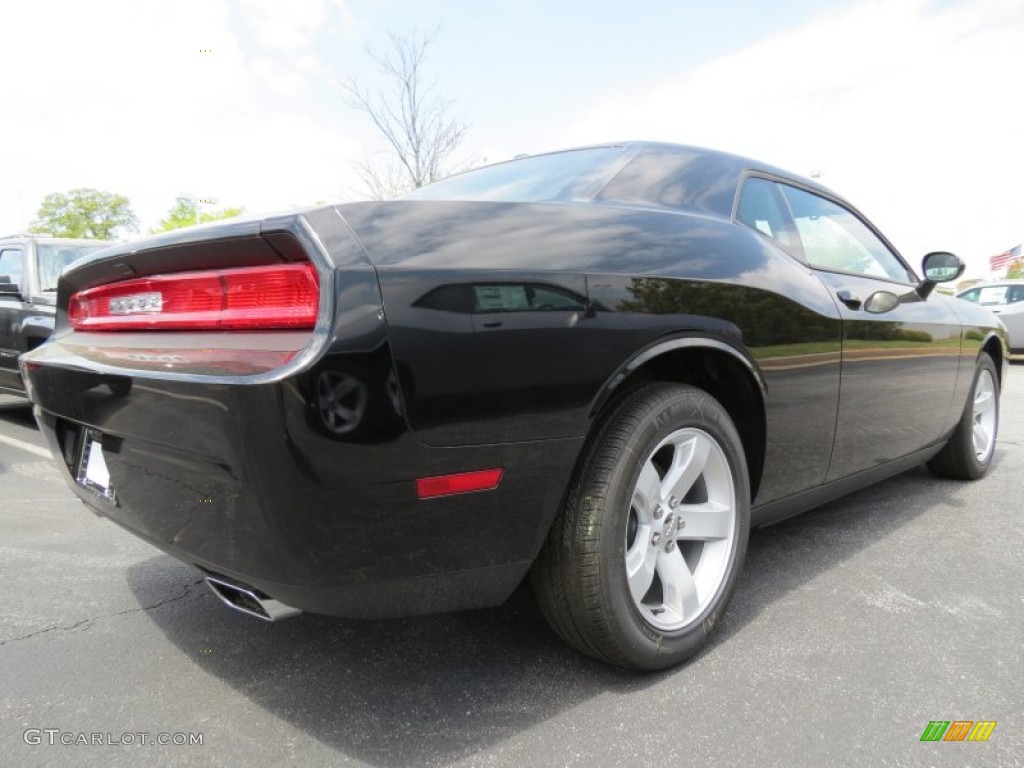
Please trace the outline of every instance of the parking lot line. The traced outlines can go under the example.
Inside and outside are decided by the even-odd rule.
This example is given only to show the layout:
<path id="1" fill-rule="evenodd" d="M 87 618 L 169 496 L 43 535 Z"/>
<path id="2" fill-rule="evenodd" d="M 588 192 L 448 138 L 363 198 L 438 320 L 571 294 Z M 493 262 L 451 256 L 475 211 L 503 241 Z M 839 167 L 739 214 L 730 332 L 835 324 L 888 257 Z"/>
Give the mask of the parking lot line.
<path id="1" fill-rule="evenodd" d="M 34 454 L 43 458 L 49 459 L 53 458 L 49 450 L 15 438 L 9 437 L 4 435 L 0 435 L 0 443 L 6 444 Z"/>

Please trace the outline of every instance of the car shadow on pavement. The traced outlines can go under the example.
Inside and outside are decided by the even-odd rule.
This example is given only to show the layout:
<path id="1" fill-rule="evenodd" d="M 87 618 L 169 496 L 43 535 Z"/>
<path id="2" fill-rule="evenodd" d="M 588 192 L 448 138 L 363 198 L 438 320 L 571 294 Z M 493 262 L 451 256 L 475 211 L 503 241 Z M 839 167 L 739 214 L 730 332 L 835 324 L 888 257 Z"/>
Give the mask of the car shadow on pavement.
<path id="1" fill-rule="evenodd" d="M 488 749 L 601 695 L 631 695 L 729 652 L 729 640 L 775 602 L 939 505 L 957 504 L 956 483 L 937 481 L 922 467 L 778 525 L 752 532 L 746 566 L 736 594 L 709 647 L 680 668 L 653 675 L 628 673 L 583 657 L 564 645 L 547 627 L 527 589 L 521 587 L 505 605 L 495 609 L 382 621 L 354 621 L 306 614 L 277 624 L 263 623 L 224 608 L 214 597 L 195 589 L 196 597 L 147 612 L 151 619 L 201 670 L 217 677 L 275 717 L 348 756 L 385 768 L 410 765 L 449 764 Z M 163 555 L 132 566 L 127 575 L 140 605 L 155 605 L 172 585 L 169 579 L 196 580 L 199 575 Z M 154 579 L 152 570 L 167 569 L 169 580 Z"/>
<path id="2" fill-rule="evenodd" d="M 509 738 L 609 689 L 637 690 L 658 678 L 635 676 L 576 654 L 549 630 L 526 588 L 521 588 L 500 608 L 399 619 L 360 621 L 305 614 L 279 623 L 264 623 L 226 608 L 210 593 L 172 610 L 149 611 L 149 616 L 163 632 L 203 670 L 219 678 L 275 716 L 349 756 L 378 766 L 449 764 Z M 169 584 L 156 584 L 144 571 L 167 566 L 169 558 L 162 556 L 138 564 L 129 571 L 130 584 L 142 605 L 153 605 Z"/>

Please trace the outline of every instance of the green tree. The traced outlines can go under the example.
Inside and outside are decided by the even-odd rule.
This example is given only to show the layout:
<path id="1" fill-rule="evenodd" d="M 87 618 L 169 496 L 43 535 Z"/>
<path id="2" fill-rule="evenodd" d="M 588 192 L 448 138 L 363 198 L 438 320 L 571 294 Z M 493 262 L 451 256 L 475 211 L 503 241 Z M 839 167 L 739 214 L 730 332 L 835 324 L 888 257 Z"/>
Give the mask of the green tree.
<path id="1" fill-rule="evenodd" d="M 126 197 L 89 188 L 77 188 L 66 193 L 52 193 L 44 198 L 35 219 L 30 226 L 30 232 L 51 234 L 57 237 L 103 239 L 113 239 L 117 229 L 137 230 L 138 221 Z"/>
<path id="2" fill-rule="evenodd" d="M 1009 278 L 1024 278 L 1024 259 L 1017 259 L 1009 266 L 1006 277 Z"/>
<path id="3" fill-rule="evenodd" d="M 159 221 L 158 225 L 151 229 L 151 233 L 158 233 L 195 225 L 197 221 L 197 205 L 202 202 L 187 196 L 178 196 L 174 205 L 168 212 L 167 216 Z M 235 217 L 243 213 L 244 208 L 226 208 L 221 210 L 207 211 L 199 210 L 198 223 L 203 223 Z"/>

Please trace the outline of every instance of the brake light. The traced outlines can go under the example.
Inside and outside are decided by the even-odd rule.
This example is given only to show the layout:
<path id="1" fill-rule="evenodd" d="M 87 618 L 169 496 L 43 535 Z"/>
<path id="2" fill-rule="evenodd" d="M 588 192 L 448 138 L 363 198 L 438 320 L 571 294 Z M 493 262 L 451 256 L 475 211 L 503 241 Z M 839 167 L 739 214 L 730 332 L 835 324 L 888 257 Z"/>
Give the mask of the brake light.
<path id="1" fill-rule="evenodd" d="M 290 329 L 313 328 L 317 319 L 319 292 L 318 274 L 311 263 L 261 266 L 166 274 L 103 285 L 73 294 L 68 308 L 70 324 L 75 330 L 174 330 Z"/>

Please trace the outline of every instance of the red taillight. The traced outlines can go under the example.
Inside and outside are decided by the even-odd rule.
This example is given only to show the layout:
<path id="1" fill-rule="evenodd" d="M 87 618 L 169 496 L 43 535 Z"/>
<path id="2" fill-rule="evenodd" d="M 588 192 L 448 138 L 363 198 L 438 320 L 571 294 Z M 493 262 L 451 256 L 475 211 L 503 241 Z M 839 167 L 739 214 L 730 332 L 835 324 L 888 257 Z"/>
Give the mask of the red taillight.
<path id="1" fill-rule="evenodd" d="M 502 468 L 422 478 L 416 480 L 418 498 L 423 499 L 476 491 L 491 490 L 497 487 L 501 479 L 503 472 Z"/>
<path id="2" fill-rule="evenodd" d="M 252 330 L 313 328 L 317 319 L 319 292 L 318 277 L 315 267 L 309 263 L 301 263 L 165 274 L 99 286 L 72 295 L 68 308 L 70 324 L 77 330 L 217 330 L 248 329 Z"/>

